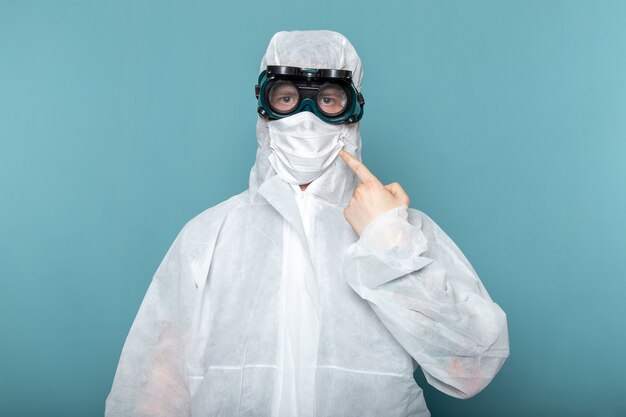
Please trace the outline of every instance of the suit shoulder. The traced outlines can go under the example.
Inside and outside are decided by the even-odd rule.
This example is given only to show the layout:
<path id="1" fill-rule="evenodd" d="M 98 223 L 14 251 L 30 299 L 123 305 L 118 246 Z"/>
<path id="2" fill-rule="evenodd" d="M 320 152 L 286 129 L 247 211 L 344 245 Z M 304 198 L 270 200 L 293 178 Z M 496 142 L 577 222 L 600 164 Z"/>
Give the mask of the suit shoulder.
<path id="1" fill-rule="evenodd" d="M 216 233 L 229 213 L 236 208 L 246 204 L 248 201 L 248 190 L 244 191 L 226 200 L 204 210 L 193 217 L 185 224 L 181 232 L 184 236 L 184 240 L 201 240 L 212 233 Z"/>

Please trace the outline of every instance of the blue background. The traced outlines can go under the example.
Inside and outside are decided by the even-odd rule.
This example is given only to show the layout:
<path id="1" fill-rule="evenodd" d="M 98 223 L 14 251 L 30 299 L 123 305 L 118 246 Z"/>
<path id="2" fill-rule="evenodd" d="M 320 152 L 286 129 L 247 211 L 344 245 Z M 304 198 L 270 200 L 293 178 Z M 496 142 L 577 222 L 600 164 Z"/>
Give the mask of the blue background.
<path id="1" fill-rule="evenodd" d="M 297 29 L 332 29 L 346 34 L 363 59 L 366 112 L 362 125 L 364 163 L 384 182 L 399 181 L 412 198 L 412 206 L 429 214 L 461 247 L 493 297 L 508 314 L 512 355 L 489 388 L 470 400 L 455 400 L 426 386 L 418 374 L 433 416 L 626 416 L 625 244 L 626 228 L 626 3 L 622 1 L 475 1 L 351 2 L 319 1 L 314 4 L 168 1 L 42 2 L 0 0 L 0 414 L 8 416 L 101 416 L 124 339 L 156 268 L 182 225 L 199 212 L 245 189 L 256 151 L 254 86 L 260 60 L 274 31 Z"/>

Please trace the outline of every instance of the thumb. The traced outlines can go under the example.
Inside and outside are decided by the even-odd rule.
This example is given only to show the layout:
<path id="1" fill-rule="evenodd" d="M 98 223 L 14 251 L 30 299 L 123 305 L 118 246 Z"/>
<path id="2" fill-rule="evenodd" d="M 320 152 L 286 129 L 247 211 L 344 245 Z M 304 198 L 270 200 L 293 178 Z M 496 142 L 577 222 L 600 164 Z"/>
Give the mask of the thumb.
<path id="1" fill-rule="evenodd" d="M 383 186 L 395 197 L 395 198 L 408 206 L 410 205 L 410 201 L 409 197 L 402 187 L 401 187 L 399 183 L 395 182 Z"/>

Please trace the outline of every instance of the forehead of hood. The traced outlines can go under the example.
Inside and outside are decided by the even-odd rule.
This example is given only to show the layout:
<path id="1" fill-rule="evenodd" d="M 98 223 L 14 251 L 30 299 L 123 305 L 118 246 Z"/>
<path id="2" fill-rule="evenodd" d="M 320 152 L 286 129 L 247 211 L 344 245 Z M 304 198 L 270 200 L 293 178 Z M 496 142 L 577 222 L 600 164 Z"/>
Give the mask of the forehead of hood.
<path id="1" fill-rule="evenodd" d="M 259 73 L 269 65 L 279 65 L 312 68 L 322 68 L 352 70 L 354 84 L 359 91 L 361 87 L 362 71 L 361 61 L 354 48 L 345 36 L 337 32 L 326 30 L 309 30 L 305 31 L 280 31 L 273 35 L 261 62 Z"/>

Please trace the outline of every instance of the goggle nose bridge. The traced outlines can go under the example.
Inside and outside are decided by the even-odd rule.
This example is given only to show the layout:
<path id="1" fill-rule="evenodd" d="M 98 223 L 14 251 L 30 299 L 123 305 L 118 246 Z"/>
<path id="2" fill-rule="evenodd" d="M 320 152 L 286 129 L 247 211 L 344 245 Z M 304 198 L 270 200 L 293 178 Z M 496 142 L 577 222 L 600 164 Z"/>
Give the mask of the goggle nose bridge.
<path id="1" fill-rule="evenodd" d="M 314 112 L 315 107 L 317 107 L 315 101 L 310 98 L 306 98 L 302 99 L 301 104 L 297 107 L 300 107 L 301 111 L 307 111 Z"/>
<path id="2" fill-rule="evenodd" d="M 308 100 L 310 102 L 315 104 L 313 105 L 318 105 L 315 102 L 321 90 L 321 88 L 314 86 L 306 85 L 308 86 L 296 86 L 300 92 L 301 97 L 303 93 L 307 96 L 301 98 L 301 102 L 303 103 Z"/>

